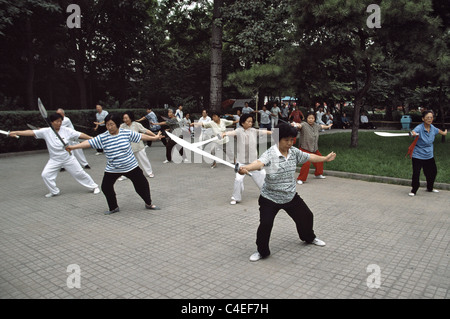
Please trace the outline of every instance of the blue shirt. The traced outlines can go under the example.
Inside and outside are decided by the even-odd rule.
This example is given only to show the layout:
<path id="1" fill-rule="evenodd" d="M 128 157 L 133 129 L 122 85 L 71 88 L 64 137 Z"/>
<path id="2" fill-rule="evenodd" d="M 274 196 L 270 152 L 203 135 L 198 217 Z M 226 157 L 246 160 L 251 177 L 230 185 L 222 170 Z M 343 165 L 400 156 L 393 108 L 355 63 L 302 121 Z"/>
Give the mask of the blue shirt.
<path id="1" fill-rule="evenodd" d="M 92 148 L 104 150 L 104 154 L 107 159 L 105 171 L 112 173 L 125 173 L 130 171 L 137 167 L 138 163 L 133 153 L 130 142 L 137 143 L 141 140 L 141 134 L 130 130 L 125 130 L 120 128 L 118 135 L 111 135 L 108 130 L 92 139 L 88 140 Z"/>
<path id="2" fill-rule="evenodd" d="M 158 131 L 162 128 L 161 127 L 160 125 L 154 125 L 150 124 L 151 122 L 153 123 L 157 123 L 158 121 L 156 114 L 152 111 L 145 116 L 148 120 L 149 121 L 149 126 L 151 131 Z"/>
<path id="3" fill-rule="evenodd" d="M 420 134 L 413 152 L 412 157 L 419 159 L 425 160 L 430 159 L 434 157 L 433 150 L 433 145 L 436 135 L 439 134 L 439 129 L 432 125 L 430 125 L 430 133 L 426 130 L 424 125 L 425 124 L 421 123 L 412 130 L 418 134 Z"/>

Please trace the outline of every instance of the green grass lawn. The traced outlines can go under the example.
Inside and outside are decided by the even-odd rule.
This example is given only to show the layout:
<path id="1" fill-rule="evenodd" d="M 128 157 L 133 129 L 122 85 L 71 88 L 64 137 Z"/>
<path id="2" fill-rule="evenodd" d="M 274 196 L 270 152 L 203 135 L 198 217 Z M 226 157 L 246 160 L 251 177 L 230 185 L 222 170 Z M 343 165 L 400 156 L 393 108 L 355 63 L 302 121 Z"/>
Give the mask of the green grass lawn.
<path id="1" fill-rule="evenodd" d="M 325 170 L 340 171 L 372 175 L 394 177 L 406 179 L 410 179 L 412 175 L 412 165 L 409 156 L 405 158 L 407 150 L 413 139 L 409 137 L 382 137 L 378 136 L 372 132 L 359 132 L 359 140 L 357 148 L 350 148 L 350 131 L 340 133 L 321 135 L 319 138 L 319 149 L 323 156 L 334 150 L 337 155 L 335 160 L 324 165 Z M 434 143 L 434 156 L 437 164 L 438 174 L 435 182 L 450 183 L 450 142 L 447 137 L 446 143 L 441 143 L 441 135 L 438 135 Z M 420 177 L 424 180 L 423 170 Z"/>

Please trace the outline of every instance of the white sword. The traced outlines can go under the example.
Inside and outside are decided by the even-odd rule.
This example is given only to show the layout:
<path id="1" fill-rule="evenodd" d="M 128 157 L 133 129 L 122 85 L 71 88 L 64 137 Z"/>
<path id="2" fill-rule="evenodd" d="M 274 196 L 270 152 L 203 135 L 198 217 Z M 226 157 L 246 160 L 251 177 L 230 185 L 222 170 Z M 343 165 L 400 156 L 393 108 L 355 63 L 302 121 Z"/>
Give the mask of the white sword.
<path id="1" fill-rule="evenodd" d="M 222 138 L 223 137 L 219 134 L 216 135 L 216 136 L 212 138 L 207 140 L 194 143 L 191 143 L 192 146 L 199 147 L 203 145 L 211 142 L 217 140 L 221 140 Z"/>
<path id="2" fill-rule="evenodd" d="M 0 130 L 0 134 L 3 134 L 9 136 L 10 131 L 8 131 Z M 20 137 L 16 135 L 15 137 L 18 138 Z"/>
<path id="3" fill-rule="evenodd" d="M 407 133 L 397 133 L 381 132 L 374 132 L 376 135 L 384 137 L 390 137 L 407 136 L 412 136 L 411 132 Z"/>
<path id="4" fill-rule="evenodd" d="M 212 159 L 217 162 L 225 165 L 234 169 L 236 173 L 239 171 L 240 164 L 238 163 L 234 164 L 234 165 L 226 161 L 207 152 L 202 150 L 190 143 L 180 138 L 169 132 L 166 132 L 171 139 L 181 146 L 189 150 L 206 157 Z M 252 176 L 251 173 L 248 173 L 249 176 Z"/>

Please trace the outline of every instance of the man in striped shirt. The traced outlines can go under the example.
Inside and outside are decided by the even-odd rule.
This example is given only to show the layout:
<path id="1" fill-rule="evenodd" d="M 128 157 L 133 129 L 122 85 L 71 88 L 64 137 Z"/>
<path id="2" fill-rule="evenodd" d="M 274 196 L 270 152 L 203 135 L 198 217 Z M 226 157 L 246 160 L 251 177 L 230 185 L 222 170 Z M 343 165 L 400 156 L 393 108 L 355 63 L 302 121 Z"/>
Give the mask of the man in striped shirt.
<path id="1" fill-rule="evenodd" d="M 162 137 L 160 133 L 153 137 L 145 134 L 141 134 L 130 130 L 121 129 L 122 117 L 120 114 L 111 114 L 106 115 L 105 120 L 107 131 L 91 139 L 76 145 L 70 145 L 65 149 L 72 150 L 82 148 L 102 148 L 107 159 L 107 162 L 101 188 L 107 200 L 109 210 L 104 214 L 111 214 L 119 211 L 116 195 L 114 189 L 114 185 L 118 178 L 123 175 L 131 180 L 137 193 L 144 200 L 146 208 L 156 210 L 161 209 L 152 203 L 149 184 L 138 164 L 131 147 L 131 143 L 137 143 L 142 140 L 146 141 L 150 141 L 158 140 Z"/>
<path id="2" fill-rule="evenodd" d="M 262 258 L 266 258 L 270 255 L 269 240 L 275 217 L 279 210 L 283 209 L 295 222 L 300 240 L 320 246 L 325 246 L 325 243 L 316 237 L 313 230 L 313 214 L 305 203 L 296 192 L 295 172 L 298 165 L 308 161 L 313 162 L 328 162 L 335 159 L 336 155 L 333 151 L 326 156 L 320 156 L 303 152 L 293 146 L 294 140 L 297 135 L 296 129 L 287 124 L 283 123 L 278 125 L 272 136 L 278 142 L 261 155 L 259 159 L 247 165 L 240 167 L 239 174 L 246 174 L 251 171 L 258 170 L 265 168 L 266 172 L 266 176 L 258 202 L 260 207 L 260 224 L 257 231 L 257 240 L 256 238 L 257 251 L 250 256 L 250 261 L 256 261 Z"/>

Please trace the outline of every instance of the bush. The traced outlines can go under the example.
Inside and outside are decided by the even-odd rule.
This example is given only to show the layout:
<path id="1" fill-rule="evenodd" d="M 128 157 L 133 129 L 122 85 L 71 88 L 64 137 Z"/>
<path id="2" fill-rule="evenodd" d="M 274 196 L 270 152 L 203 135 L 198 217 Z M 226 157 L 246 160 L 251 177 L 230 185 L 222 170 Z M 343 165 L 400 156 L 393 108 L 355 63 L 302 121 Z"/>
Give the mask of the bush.
<path id="1" fill-rule="evenodd" d="M 46 123 L 38 111 L 0 111 L 0 129 L 7 131 L 10 130 L 29 130 L 28 124 L 38 127 L 47 127 Z M 17 152 L 35 150 L 46 149 L 45 141 L 27 137 L 22 137 L 18 139 L 8 137 L 4 135 L 0 135 L 0 153 Z M 95 117 L 95 110 L 65 110 L 66 116 L 70 118 L 76 130 L 95 137 L 94 125 Z M 138 109 L 127 109 L 134 112 L 136 120 L 147 114 L 145 108 L 140 108 Z M 155 109 L 153 110 L 161 121 L 161 116 L 167 116 L 167 111 L 163 109 Z M 116 112 L 121 113 L 125 111 L 124 109 L 105 109 L 109 112 Z M 148 121 L 142 121 L 141 123 L 148 128 Z M 49 115 L 55 110 L 48 110 Z"/>

